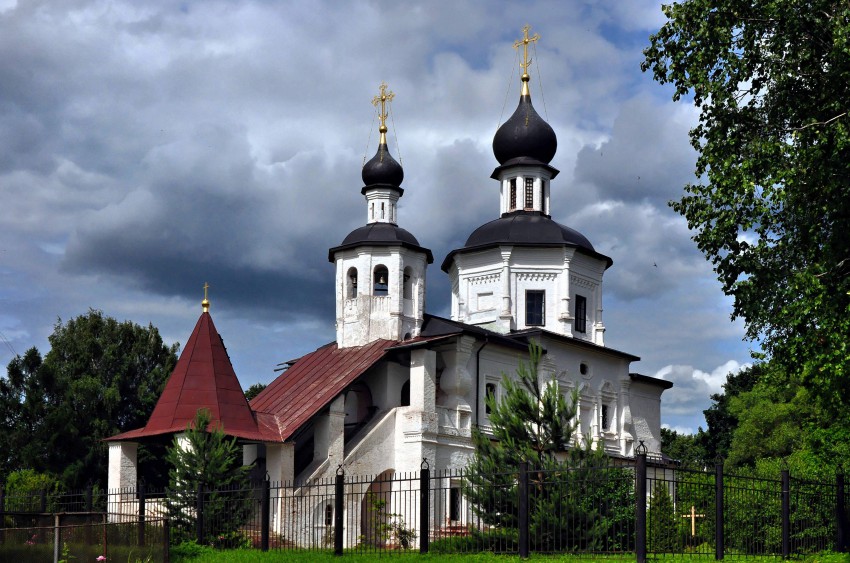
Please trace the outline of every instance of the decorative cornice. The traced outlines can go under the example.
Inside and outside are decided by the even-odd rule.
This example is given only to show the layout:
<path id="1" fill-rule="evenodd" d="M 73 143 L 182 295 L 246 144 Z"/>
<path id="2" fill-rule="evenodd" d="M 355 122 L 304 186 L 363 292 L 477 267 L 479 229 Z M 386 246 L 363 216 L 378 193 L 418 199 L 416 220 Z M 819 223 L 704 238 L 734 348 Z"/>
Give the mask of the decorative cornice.
<path id="1" fill-rule="evenodd" d="M 518 272 L 520 273 L 516 273 L 516 277 L 517 281 L 533 281 L 537 282 L 542 281 L 554 281 L 558 275 L 554 273 L 523 272 Z"/>
<path id="2" fill-rule="evenodd" d="M 570 275 L 570 283 L 582 287 L 593 290 L 595 290 L 597 284 L 594 282 L 583 277 L 575 275 Z"/>
<path id="3" fill-rule="evenodd" d="M 491 273 L 493 274 L 488 274 L 471 277 L 467 278 L 467 282 L 471 285 L 476 285 L 488 283 L 498 281 L 500 278 L 500 273 Z"/>

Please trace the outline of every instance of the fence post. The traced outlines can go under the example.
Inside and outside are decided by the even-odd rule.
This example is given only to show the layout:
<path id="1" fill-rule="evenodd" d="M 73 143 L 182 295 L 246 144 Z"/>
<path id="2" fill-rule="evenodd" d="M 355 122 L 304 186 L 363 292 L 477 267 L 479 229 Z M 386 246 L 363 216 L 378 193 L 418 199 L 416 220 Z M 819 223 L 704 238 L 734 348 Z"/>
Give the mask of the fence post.
<path id="1" fill-rule="evenodd" d="M 519 537 L 519 556 L 523 559 L 528 558 L 529 554 L 529 488 L 528 465 L 527 461 L 520 462 L 519 485 L 519 513 L 518 517 L 519 529 L 518 533 Z"/>
<path id="2" fill-rule="evenodd" d="M 647 516 L 646 512 L 647 466 L 647 449 L 642 440 L 636 448 L 635 453 L 636 464 L 635 471 L 635 500 L 636 504 L 635 509 L 635 541 L 636 557 L 637 563 L 645 563 L 647 554 Z"/>
<path id="3" fill-rule="evenodd" d="M 781 546 L 783 559 L 788 559 L 790 556 L 790 475 L 788 469 L 781 469 L 781 508 L 782 530 Z"/>
<path id="4" fill-rule="evenodd" d="M 138 486 L 138 545 L 141 547 L 145 545 L 145 527 L 146 497 L 145 499 L 146 492 L 144 483 L 140 482 Z"/>
<path id="5" fill-rule="evenodd" d="M 204 520 L 203 509 L 203 485 L 199 485 L 197 490 L 196 501 L 196 539 L 198 544 L 204 544 L 204 525 L 203 518 Z"/>
<path id="6" fill-rule="evenodd" d="M 848 547 L 848 523 L 845 490 L 845 485 L 843 469 L 839 468 L 836 477 L 836 515 L 837 523 L 836 552 L 846 552 Z M 2 504 L 0 504 L 0 510 L 2 510 Z"/>
<path id="7" fill-rule="evenodd" d="M 724 484 L 723 465 L 722 461 L 719 457 L 715 462 L 715 560 L 722 560 L 724 557 L 725 546 L 724 531 Z"/>
<path id="8" fill-rule="evenodd" d="M 269 551 L 270 525 L 270 484 L 269 477 L 267 474 L 262 483 L 261 514 L 261 547 L 262 551 Z"/>
<path id="9" fill-rule="evenodd" d="M 430 491 L 430 472 L 427 460 L 423 456 L 420 475 L 420 497 L 419 501 L 420 507 L 420 554 L 428 553 L 429 549 L 430 529 L 430 509 L 429 505 Z"/>
<path id="10" fill-rule="evenodd" d="M 4 486 L 0 483 L 0 545 L 5 541 L 5 491 Z"/>
<path id="11" fill-rule="evenodd" d="M 164 563 L 169 563 L 170 557 L 170 520 L 167 515 L 163 520 L 162 524 L 163 526 L 163 553 Z"/>
<path id="12" fill-rule="evenodd" d="M 334 505 L 334 554 L 340 557 L 343 553 L 343 523 L 344 497 L 343 499 L 344 489 L 344 471 L 341 463 L 337 469 L 335 480 Z"/>
<path id="13" fill-rule="evenodd" d="M 53 561 L 56 563 L 59 561 L 60 551 L 61 538 L 60 523 L 60 516 L 57 512 L 54 516 L 54 556 Z"/>

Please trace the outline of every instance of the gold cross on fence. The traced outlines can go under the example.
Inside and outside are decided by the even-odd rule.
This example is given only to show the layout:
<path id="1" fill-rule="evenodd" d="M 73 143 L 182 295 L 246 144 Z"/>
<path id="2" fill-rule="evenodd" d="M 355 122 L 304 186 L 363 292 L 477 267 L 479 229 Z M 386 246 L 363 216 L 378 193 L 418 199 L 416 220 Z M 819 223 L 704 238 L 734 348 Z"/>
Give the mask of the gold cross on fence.
<path id="1" fill-rule="evenodd" d="M 691 505 L 690 513 L 680 516 L 683 518 L 690 518 L 691 522 L 691 535 L 695 537 L 695 524 L 696 518 L 706 517 L 704 514 L 697 514 L 695 510 L 695 506 Z"/>

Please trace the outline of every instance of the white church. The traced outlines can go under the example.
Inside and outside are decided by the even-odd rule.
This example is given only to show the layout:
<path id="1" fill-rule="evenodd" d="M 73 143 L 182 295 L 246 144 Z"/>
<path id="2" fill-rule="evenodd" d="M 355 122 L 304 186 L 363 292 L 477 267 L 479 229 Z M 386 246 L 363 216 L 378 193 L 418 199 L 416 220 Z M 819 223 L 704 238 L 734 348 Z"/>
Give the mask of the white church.
<path id="1" fill-rule="evenodd" d="M 366 222 L 329 250 L 328 259 L 335 264 L 336 340 L 296 360 L 249 403 L 245 398 L 204 299 L 203 312 L 146 426 L 109 439 L 109 490 L 135 486 L 137 444 L 178 435 L 201 407 L 208 408 L 227 433 L 244 445 L 244 463 L 257 465 L 274 482 L 300 482 L 333 477 L 340 466 L 350 475 L 381 475 L 418 471 L 424 458 L 432 469 L 449 470 L 465 468 L 473 452 L 472 429 L 490 430 L 485 396 L 499 397 L 502 377 L 513 375 L 533 339 L 542 346 L 541 381 L 556 379 L 566 394 L 579 391 L 578 441 L 600 447 L 613 456 L 632 457 L 640 440 L 653 453 L 660 453 L 660 400 L 673 383 L 630 372 L 630 364 L 640 358 L 604 345 L 603 276 L 613 262 L 580 233 L 551 219 L 552 209 L 558 209 L 558 170 L 550 165 L 557 148 L 556 134 L 532 107 L 526 53 L 520 100 L 514 113 L 496 132 L 492 146 L 497 164 L 491 175 L 495 219 L 472 230 L 464 246 L 450 252 L 440 264 L 452 285 L 450 319 L 425 313 L 426 273 L 434 257 L 403 225 L 398 208 L 405 173 L 387 147 L 387 105 L 393 97 L 383 84 L 379 97 L 380 139 L 376 155 L 362 167 Z M 527 33 L 517 44 L 527 50 L 530 39 Z"/>

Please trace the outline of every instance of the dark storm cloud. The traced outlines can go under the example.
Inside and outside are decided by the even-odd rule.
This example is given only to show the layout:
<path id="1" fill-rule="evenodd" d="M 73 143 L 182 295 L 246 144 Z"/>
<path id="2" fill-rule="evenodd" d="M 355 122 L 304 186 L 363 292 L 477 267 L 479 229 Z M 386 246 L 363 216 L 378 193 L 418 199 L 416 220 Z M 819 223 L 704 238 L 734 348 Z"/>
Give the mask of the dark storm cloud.
<path id="1" fill-rule="evenodd" d="M 208 124 L 199 126 L 191 136 L 153 150 L 145 160 L 147 186 L 132 189 L 120 202 L 88 212 L 69 242 L 63 263 L 64 271 L 77 274 L 97 273 L 132 281 L 136 286 L 165 295 L 179 295 L 186 291 L 185 279 L 209 280 L 239 304 L 265 311 L 275 310 L 320 314 L 328 314 L 327 296 L 332 296 L 332 268 L 320 258 L 346 234 L 336 228 L 351 222 L 350 204 L 355 188 L 339 184 L 339 178 L 346 177 L 319 154 L 298 154 L 273 166 L 261 166 L 253 158 L 243 128 Z"/>
<path id="2" fill-rule="evenodd" d="M 606 313 L 611 345 L 645 357 L 638 369 L 650 375 L 670 365 L 670 378 L 713 372 L 732 358 L 740 361 L 740 326 L 728 324 L 728 307 L 691 240 L 682 220 L 666 207 L 693 173 L 693 155 L 685 139 L 693 111 L 671 105 L 637 66 L 647 35 L 661 23 L 660 5 L 652 1 L 403 3 L 388 1 L 274 3 L 220 1 L 171 3 L 86 0 L 18 3 L 0 0 L 0 309 L 0 330 L 21 351 L 36 343 L 43 348 L 57 316 L 67 319 L 95 306 L 116 317 L 159 325 L 168 339 L 184 342 L 198 313 L 202 282 L 209 281 L 216 321 L 244 384 L 270 379 L 275 363 L 304 353 L 333 338 L 333 269 L 326 252 L 366 220 L 360 175 L 363 156 L 373 155 L 377 141 L 371 99 L 382 79 L 396 92 L 390 129 L 391 151 L 404 157 L 405 181 L 398 219 L 436 258 L 428 274 L 428 312 L 446 315 L 450 296 L 448 278 L 438 267 L 448 251 L 462 246 L 473 229 L 498 216 L 498 184 L 488 177 L 496 164 L 490 145 L 497 126 L 516 108 L 519 86 L 513 45 L 526 21 L 543 37 L 533 52 L 532 91 L 535 106 L 556 129 L 560 147 L 552 164 L 563 172 L 552 184 L 553 218 L 580 230 L 616 263 L 606 275 Z M 698 411 L 701 399 L 664 393 Z M 705 390 L 682 385 L 688 393 Z"/>
<path id="3" fill-rule="evenodd" d="M 575 172 L 575 181 L 580 184 L 588 184 L 596 188 L 596 196 L 600 199 L 613 199 L 633 202 L 647 200 L 658 206 L 666 206 L 666 202 L 680 195 L 685 184 L 692 181 L 696 154 L 688 143 L 688 132 L 693 123 L 679 110 L 672 110 L 669 105 L 663 105 L 645 96 L 641 96 L 627 101 L 621 106 L 619 115 L 614 121 L 610 138 L 597 147 L 585 146 L 578 154 Z"/>

